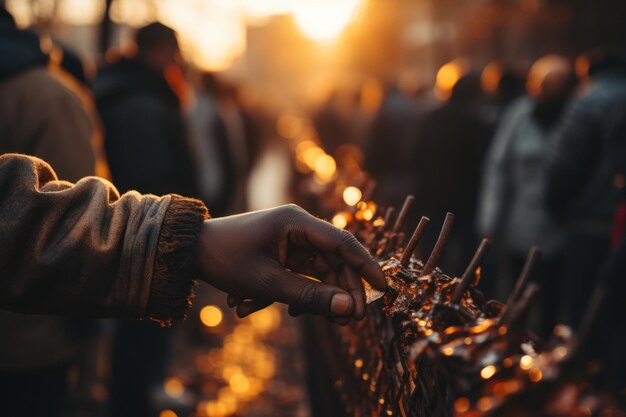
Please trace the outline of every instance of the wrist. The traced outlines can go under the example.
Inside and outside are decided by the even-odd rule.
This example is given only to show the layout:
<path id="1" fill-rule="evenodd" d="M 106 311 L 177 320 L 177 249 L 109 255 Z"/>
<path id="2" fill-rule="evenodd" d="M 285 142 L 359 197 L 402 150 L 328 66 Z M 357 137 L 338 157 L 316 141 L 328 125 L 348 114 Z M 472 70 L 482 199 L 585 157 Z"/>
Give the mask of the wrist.
<path id="1" fill-rule="evenodd" d="M 208 214 L 206 208 L 200 201 L 177 196 L 173 196 L 161 227 L 158 245 L 158 252 L 155 262 L 150 295 L 146 317 L 160 322 L 164 326 L 170 325 L 171 321 L 184 319 L 193 295 L 192 287 L 198 274 L 195 262 L 195 249 L 198 243 L 202 225 Z"/>

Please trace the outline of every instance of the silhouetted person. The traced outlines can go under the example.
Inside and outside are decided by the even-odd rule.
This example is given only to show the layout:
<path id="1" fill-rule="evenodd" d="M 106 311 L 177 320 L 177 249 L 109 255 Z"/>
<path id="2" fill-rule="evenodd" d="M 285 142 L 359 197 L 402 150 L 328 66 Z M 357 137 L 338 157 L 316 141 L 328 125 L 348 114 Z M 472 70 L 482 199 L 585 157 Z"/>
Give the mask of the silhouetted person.
<path id="1" fill-rule="evenodd" d="M 136 35 L 137 55 L 132 58 L 123 58 L 118 62 L 102 70 L 94 85 L 96 100 L 104 125 L 105 145 L 113 179 L 121 191 L 134 190 L 152 194 L 178 193 L 184 195 L 195 195 L 195 176 L 186 140 L 186 132 L 179 99 L 165 77 L 166 70 L 177 66 L 180 58 L 176 32 L 161 23 L 153 23 L 138 30 Z"/>
<path id="2" fill-rule="evenodd" d="M 416 173 L 416 204 L 420 213 L 429 216 L 435 225 L 440 226 L 447 211 L 455 213 L 456 217 L 454 229 L 441 262 L 442 268 L 454 274 L 460 274 L 471 257 L 477 241 L 474 223 L 482 162 L 491 137 L 492 128 L 488 119 L 482 111 L 480 83 L 478 76 L 470 73 L 460 78 L 453 87 L 450 98 L 444 104 L 425 115 L 420 128 L 417 132 L 413 165 Z M 430 251 L 438 234 L 438 227 L 432 227 L 423 238 L 425 251 Z"/>
<path id="3" fill-rule="evenodd" d="M 564 246 L 565 260 L 561 294 L 565 302 L 562 318 L 568 325 L 578 326 L 599 272 L 599 268 L 609 256 L 613 221 L 619 204 L 622 199 L 626 182 L 626 68 L 622 60 L 608 54 L 594 52 L 588 61 L 589 87 L 568 109 L 547 156 L 547 186 L 545 194 L 546 203 L 552 214 L 566 228 L 567 238 Z"/>
<path id="4" fill-rule="evenodd" d="M 196 178 L 187 144 L 186 131 L 179 98 L 166 79 L 166 72 L 175 70 L 180 60 L 179 48 L 175 32 L 164 24 L 152 23 L 138 30 L 136 36 L 137 55 L 132 58 L 124 58 L 102 71 L 94 85 L 97 104 L 103 120 L 105 135 L 105 146 L 114 182 L 122 192 L 132 190 L 159 195 L 173 193 L 189 196 L 196 195 Z M 154 322 L 119 321 L 112 351 L 111 414 L 117 416 L 139 417 L 150 415 L 150 391 L 162 382 L 170 351 L 172 330 L 164 331 Z"/>
<path id="5" fill-rule="evenodd" d="M 542 287 L 542 310 L 540 316 L 535 318 L 534 328 L 545 336 L 551 331 L 556 319 L 560 266 L 558 252 L 562 243 L 562 233 L 549 214 L 544 203 L 545 173 L 543 169 L 546 151 L 564 108 L 575 86 L 574 64 L 562 56 L 548 55 L 538 60 L 531 68 L 528 79 L 528 95 L 515 101 L 501 119 L 488 155 L 484 168 L 478 216 L 479 233 L 493 239 L 498 251 L 498 266 L 496 286 L 496 296 L 503 301 L 510 294 L 515 278 L 519 275 L 528 251 L 534 245 L 540 246 L 542 252 L 540 272 L 536 273 Z"/>
<path id="6" fill-rule="evenodd" d="M 415 122 L 421 115 L 415 104 L 394 85 L 389 85 L 386 89 L 379 109 L 367 133 L 365 148 L 365 170 L 379 182 L 374 194 L 376 200 L 400 204 L 406 195 L 412 192 L 414 171 L 411 164 Z"/>

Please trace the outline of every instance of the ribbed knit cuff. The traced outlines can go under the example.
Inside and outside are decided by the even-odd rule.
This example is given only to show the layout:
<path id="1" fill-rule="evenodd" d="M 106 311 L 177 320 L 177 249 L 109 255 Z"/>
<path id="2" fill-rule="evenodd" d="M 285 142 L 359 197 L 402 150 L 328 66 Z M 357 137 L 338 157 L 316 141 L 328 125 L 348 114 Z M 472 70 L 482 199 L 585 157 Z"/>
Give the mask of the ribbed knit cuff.
<path id="1" fill-rule="evenodd" d="M 156 257 L 150 297 L 147 308 L 147 318 L 158 322 L 164 327 L 169 327 L 173 320 L 182 320 L 186 318 L 186 314 L 194 297 L 193 287 L 199 274 L 196 267 L 196 246 L 203 221 L 209 218 L 208 211 L 201 201 L 173 195 L 168 208 L 161 229 L 158 245 L 158 252 Z"/>

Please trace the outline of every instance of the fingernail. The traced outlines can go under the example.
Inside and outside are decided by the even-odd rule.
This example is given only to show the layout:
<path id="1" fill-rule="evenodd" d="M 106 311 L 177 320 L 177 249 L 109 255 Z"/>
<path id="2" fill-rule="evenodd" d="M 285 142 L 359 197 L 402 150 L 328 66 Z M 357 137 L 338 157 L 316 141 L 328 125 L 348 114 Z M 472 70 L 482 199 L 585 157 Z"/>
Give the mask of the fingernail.
<path id="1" fill-rule="evenodd" d="M 340 316 L 349 314 L 351 312 L 352 302 L 351 297 L 347 294 L 342 293 L 338 293 L 333 296 L 331 300 L 330 311 L 331 309 L 331 314 Z"/>

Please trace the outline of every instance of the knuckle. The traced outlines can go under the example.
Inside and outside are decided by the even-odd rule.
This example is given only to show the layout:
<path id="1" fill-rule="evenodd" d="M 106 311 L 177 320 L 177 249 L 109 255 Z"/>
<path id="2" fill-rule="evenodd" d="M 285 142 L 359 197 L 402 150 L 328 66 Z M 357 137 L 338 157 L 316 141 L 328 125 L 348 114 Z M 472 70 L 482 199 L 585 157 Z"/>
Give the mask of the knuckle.
<path id="1" fill-rule="evenodd" d="M 299 206 L 295 204 L 291 203 L 292 204 L 288 204 L 281 206 L 281 208 L 286 214 L 297 215 L 301 214 L 306 211 Z"/>
<path id="2" fill-rule="evenodd" d="M 308 307 L 314 307 L 317 302 L 319 298 L 319 292 L 317 286 L 309 284 L 307 285 L 302 285 L 298 291 L 297 297 L 300 301 L 301 305 Z"/>

